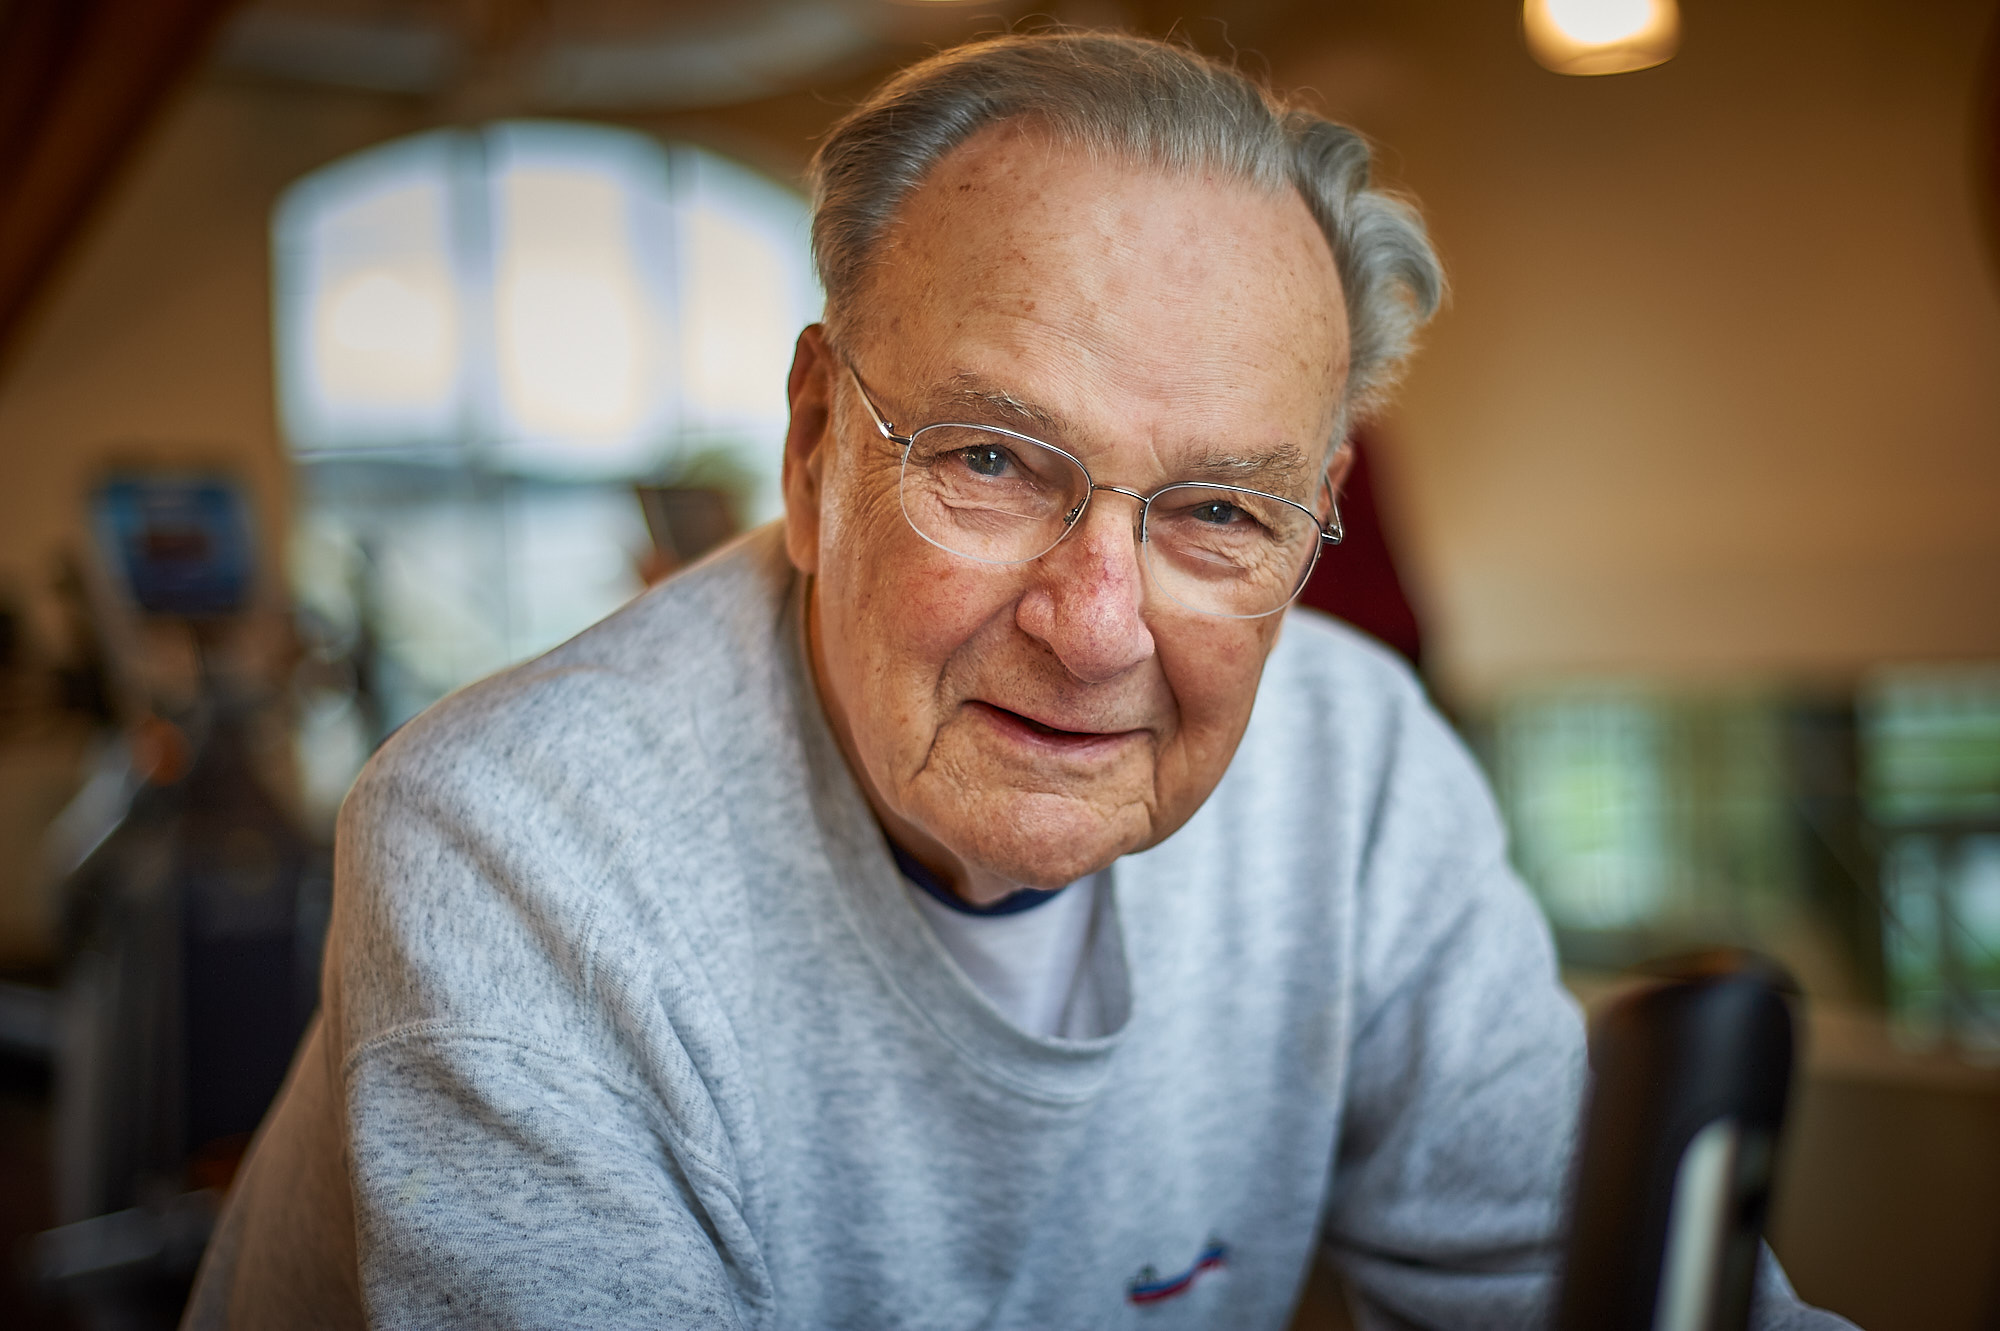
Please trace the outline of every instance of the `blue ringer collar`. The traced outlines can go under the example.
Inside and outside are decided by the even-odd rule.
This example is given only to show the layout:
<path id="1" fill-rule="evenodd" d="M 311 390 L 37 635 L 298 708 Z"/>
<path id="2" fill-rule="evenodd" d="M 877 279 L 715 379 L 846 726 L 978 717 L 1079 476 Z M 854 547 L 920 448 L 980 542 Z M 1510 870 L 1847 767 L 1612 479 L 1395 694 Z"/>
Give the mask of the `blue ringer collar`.
<path id="1" fill-rule="evenodd" d="M 1052 899 L 1064 889 L 1047 890 L 1023 888 L 993 903 L 983 906 L 976 906 L 963 901 L 929 870 L 891 840 L 889 846 L 898 868 L 903 876 L 930 896 L 957 913 L 971 916 L 988 917 L 1013 915 L 1035 908 Z"/>

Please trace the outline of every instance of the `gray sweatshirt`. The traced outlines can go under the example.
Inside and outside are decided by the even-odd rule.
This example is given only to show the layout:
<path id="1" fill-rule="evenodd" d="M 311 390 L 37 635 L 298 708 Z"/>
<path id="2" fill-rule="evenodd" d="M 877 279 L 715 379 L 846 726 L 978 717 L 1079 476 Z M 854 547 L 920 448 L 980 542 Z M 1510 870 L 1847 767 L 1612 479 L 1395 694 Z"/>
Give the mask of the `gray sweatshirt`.
<path id="1" fill-rule="evenodd" d="M 1578 1014 L 1558 985 L 1547 929 L 1507 864 L 1498 817 L 1472 762 L 1392 657 L 1318 616 L 1294 612 L 1269 661 L 1243 745 L 1212 797 L 1174 837 L 1116 863 L 1098 900 L 1093 963 L 1110 987 L 1107 1037 L 1072 1041 L 1024 1034 L 980 996 L 924 923 L 830 735 L 801 661 L 798 587 L 774 530 L 765 528 L 542 658 L 461 692 L 410 724 L 370 763 L 343 810 L 322 1013 L 238 1181 L 188 1314 L 189 1326 L 468 1326 L 855 1328 L 1283 1328 L 1318 1250 L 1341 1264 L 1376 1327 L 1522 1327 L 1542 1321 L 1582 1069 Z M 1799 1308 L 1767 1262 L 1761 1328 L 1845 1326 Z"/>

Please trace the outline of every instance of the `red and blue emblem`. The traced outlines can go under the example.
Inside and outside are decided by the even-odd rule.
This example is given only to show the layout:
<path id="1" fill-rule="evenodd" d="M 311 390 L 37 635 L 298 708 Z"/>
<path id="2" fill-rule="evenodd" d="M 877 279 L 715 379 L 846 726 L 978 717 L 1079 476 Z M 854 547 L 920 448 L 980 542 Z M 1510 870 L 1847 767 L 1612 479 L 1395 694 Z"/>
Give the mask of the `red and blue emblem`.
<path id="1" fill-rule="evenodd" d="M 1193 1264 L 1186 1270 L 1176 1275 L 1163 1277 L 1149 1264 L 1127 1285 L 1127 1301 L 1135 1305 L 1150 1304 L 1170 1299 L 1186 1292 L 1203 1272 L 1226 1266 L 1230 1252 L 1226 1244 L 1211 1238 Z"/>

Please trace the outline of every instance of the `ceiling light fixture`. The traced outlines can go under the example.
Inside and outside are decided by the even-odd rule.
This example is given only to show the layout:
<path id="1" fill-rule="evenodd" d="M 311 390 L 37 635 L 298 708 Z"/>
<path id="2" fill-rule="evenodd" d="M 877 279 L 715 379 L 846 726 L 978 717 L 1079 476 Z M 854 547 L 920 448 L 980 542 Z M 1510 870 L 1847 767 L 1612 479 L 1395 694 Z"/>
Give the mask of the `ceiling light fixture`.
<path id="1" fill-rule="evenodd" d="M 1553 72 L 1571 75 L 1598 75 L 1628 72 L 1658 65 L 1673 57 L 1679 46 L 1680 20 L 1676 0 L 1524 0 L 1523 27 L 1527 47 L 1537 62 Z"/>

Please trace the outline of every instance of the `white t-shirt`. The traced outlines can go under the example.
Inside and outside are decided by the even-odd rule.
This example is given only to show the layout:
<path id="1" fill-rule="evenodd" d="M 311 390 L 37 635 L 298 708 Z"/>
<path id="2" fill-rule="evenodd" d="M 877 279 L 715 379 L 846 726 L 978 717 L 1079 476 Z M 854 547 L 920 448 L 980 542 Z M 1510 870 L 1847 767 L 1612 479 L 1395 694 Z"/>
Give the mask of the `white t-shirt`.
<path id="1" fill-rule="evenodd" d="M 910 895 L 944 947 L 977 990 L 1017 1027 L 1035 1036 L 1085 1040 L 1108 1033 L 1096 966 L 1098 901 L 1104 875 L 1097 874 L 1077 882 L 1027 908 L 1000 914 L 978 913 L 949 905 L 913 880 L 908 884 Z"/>

